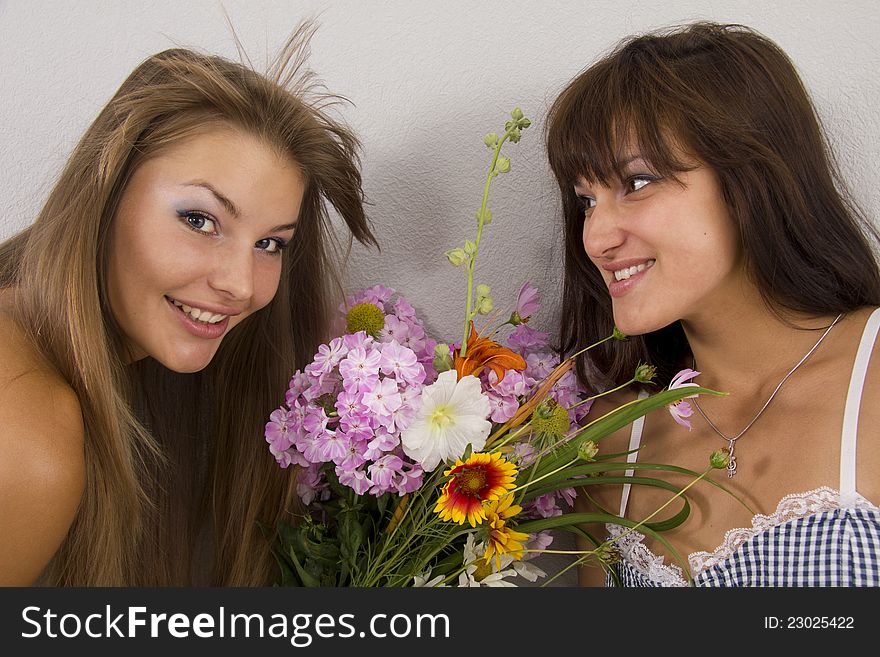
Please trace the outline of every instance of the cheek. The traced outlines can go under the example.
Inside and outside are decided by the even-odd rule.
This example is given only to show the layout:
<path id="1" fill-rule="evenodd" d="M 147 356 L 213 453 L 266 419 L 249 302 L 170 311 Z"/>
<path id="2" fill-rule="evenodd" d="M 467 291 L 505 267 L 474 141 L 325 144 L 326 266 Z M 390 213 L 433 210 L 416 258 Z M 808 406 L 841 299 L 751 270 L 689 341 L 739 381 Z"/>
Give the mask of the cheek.
<path id="1" fill-rule="evenodd" d="M 261 265 L 256 272 L 254 284 L 254 311 L 264 307 L 271 302 L 278 290 L 282 268 L 281 265 L 281 257 L 273 257 L 272 261 Z"/>

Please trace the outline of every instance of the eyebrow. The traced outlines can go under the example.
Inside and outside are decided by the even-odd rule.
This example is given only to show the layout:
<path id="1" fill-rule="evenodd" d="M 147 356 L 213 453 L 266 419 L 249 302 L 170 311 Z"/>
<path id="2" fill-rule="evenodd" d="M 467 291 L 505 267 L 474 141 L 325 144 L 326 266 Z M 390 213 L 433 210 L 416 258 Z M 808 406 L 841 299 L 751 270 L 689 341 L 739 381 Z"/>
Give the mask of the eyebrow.
<path id="1" fill-rule="evenodd" d="M 240 218 L 241 214 L 238 208 L 233 201 L 219 191 L 212 185 L 205 181 L 197 180 L 184 185 L 207 189 L 225 209 L 228 212 L 237 219 Z M 273 227 L 267 232 L 278 232 L 293 229 L 297 226 L 295 222 L 294 223 L 284 224 Z"/>

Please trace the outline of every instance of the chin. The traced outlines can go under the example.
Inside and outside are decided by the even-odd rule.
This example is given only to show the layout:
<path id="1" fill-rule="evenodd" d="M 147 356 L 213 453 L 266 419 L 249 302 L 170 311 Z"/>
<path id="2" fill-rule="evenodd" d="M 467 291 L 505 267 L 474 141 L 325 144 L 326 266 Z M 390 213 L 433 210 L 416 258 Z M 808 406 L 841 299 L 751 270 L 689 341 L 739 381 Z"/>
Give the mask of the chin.
<path id="1" fill-rule="evenodd" d="M 615 313 L 614 320 L 615 326 L 626 335 L 633 336 L 643 335 L 657 331 L 673 323 L 676 319 L 653 317 L 646 314 L 640 314 L 633 316 L 627 315 L 619 315 Z"/>
<path id="2" fill-rule="evenodd" d="M 171 371 L 182 374 L 191 374 L 201 371 L 207 367 L 213 359 L 216 352 L 214 350 L 209 354 L 202 354 L 174 355 L 158 360 L 162 365 Z"/>

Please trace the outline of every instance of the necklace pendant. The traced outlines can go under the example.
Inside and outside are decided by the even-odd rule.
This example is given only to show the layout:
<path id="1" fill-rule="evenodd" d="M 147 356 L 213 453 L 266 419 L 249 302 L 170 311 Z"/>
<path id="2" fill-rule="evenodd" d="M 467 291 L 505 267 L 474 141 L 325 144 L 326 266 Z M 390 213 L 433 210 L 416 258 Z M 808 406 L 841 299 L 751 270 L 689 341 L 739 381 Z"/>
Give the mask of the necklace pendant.
<path id="1" fill-rule="evenodd" d="M 727 467 L 728 478 L 732 478 L 736 474 L 737 468 L 737 463 L 736 458 L 734 454 L 735 444 L 735 440 L 730 440 L 728 446 L 729 459 Z"/>

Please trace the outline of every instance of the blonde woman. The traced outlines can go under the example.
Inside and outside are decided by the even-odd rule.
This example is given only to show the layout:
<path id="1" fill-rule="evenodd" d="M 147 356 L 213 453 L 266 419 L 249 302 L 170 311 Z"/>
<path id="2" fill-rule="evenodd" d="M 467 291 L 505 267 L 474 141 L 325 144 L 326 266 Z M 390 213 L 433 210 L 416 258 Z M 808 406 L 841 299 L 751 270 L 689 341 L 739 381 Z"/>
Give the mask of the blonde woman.
<path id="1" fill-rule="evenodd" d="M 270 76 L 218 57 L 175 48 L 152 56 L 131 73 L 78 143 L 34 224 L 0 245 L 0 581 L 5 585 L 266 585 L 277 572 L 260 525 L 270 528 L 294 507 L 294 477 L 278 468 L 264 446 L 263 425 L 292 372 L 310 358 L 325 332 L 329 262 L 328 207 L 333 206 L 358 241 L 375 244 L 364 214 L 356 139 L 292 83 L 310 29 L 303 27 L 291 37 Z"/>

